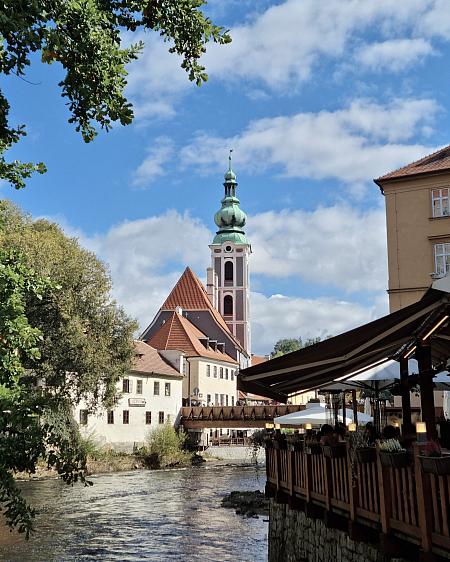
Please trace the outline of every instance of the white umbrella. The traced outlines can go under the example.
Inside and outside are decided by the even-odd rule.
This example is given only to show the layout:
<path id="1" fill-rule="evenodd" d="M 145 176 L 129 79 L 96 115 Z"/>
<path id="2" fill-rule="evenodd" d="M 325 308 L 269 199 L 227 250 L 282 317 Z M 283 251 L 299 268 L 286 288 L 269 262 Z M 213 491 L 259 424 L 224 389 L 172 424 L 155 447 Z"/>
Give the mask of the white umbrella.
<path id="1" fill-rule="evenodd" d="M 364 414 L 370 416 L 372 412 L 371 402 L 369 397 L 366 397 L 364 403 Z"/>
<path id="2" fill-rule="evenodd" d="M 296 412 L 275 418 L 274 419 L 274 424 L 287 425 L 303 425 L 309 423 L 313 425 L 322 425 L 329 422 L 330 417 L 328 411 L 323 403 L 320 404 L 314 403 L 312 404 L 307 404 L 306 409 Z M 358 413 L 358 424 L 364 424 L 374 419 L 372 417 L 362 413 Z M 353 422 L 353 411 L 346 409 L 344 423 L 347 425 Z M 338 415 L 338 421 L 343 422 L 342 410 L 339 410 Z"/>
<path id="3" fill-rule="evenodd" d="M 450 420 L 450 391 L 444 391 L 443 394 L 443 410 L 444 416 L 446 420 Z"/>

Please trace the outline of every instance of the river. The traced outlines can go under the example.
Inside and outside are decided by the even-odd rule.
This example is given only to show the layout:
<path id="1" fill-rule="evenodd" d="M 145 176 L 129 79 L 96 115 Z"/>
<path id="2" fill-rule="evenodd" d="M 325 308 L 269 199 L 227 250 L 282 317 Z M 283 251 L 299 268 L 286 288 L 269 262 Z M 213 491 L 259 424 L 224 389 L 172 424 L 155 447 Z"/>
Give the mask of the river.
<path id="1" fill-rule="evenodd" d="M 37 509 L 36 532 L 28 542 L 21 540 L 12 545 L 0 547 L 0 561 L 15 562 L 130 561 L 146 560 L 162 562 L 200 560 L 204 562 L 265 562 L 267 558 L 267 518 L 249 519 L 236 515 L 233 510 L 222 508 L 219 503 L 224 495 L 233 490 L 263 490 L 265 482 L 265 470 L 241 466 L 213 466 L 209 464 L 184 470 L 166 471 L 138 471 L 91 476 L 94 486 L 86 488 L 80 485 L 68 486 L 58 480 L 29 481 L 23 483 L 24 494 Z"/>

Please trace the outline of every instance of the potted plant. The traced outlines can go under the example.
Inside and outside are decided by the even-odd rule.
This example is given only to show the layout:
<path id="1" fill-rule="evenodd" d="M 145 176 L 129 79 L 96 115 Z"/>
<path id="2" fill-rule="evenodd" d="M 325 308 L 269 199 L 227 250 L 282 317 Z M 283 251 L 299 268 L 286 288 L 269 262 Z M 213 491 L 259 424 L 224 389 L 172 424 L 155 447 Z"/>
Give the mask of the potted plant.
<path id="1" fill-rule="evenodd" d="M 305 453 L 311 455 L 316 455 L 321 453 L 322 449 L 320 445 L 317 441 L 308 441 L 305 445 Z"/>
<path id="2" fill-rule="evenodd" d="M 346 442 L 337 442 L 336 444 L 328 445 L 322 445 L 322 449 L 324 457 L 333 458 L 342 458 L 346 456 Z"/>
<path id="3" fill-rule="evenodd" d="M 402 468 L 407 466 L 409 462 L 407 451 L 401 445 L 398 439 L 392 438 L 393 439 L 388 439 L 381 442 L 379 447 L 381 466 L 392 468 Z"/>
<path id="4" fill-rule="evenodd" d="M 430 441 L 425 448 L 425 455 L 419 455 L 419 457 L 423 472 L 439 475 L 446 475 L 450 474 L 450 456 L 442 456 L 441 446 L 436 441 Z"/>
<path id="5" fill-rule="evenodd" d="M 352 433 L 350 437 L 351 449 L 353 454 L 353 458 L 359 463 L 368 463 L 376 461 L 376 450 L 375 446 L 369 445 L 369 440 L 365 432 L 357 430 L 356 432 Z"/>

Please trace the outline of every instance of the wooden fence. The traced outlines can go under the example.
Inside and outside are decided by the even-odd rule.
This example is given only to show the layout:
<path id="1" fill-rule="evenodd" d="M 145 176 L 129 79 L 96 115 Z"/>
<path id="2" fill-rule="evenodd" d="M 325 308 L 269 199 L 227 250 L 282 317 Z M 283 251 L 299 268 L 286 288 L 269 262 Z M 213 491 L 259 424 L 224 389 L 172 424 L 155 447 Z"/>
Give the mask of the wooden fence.
<path id="1" fill-rule="evenodd" d="M 267 493 L 283 502 L 287 502 L 292 506 L 306 507 L 310 505 L 322 507 L 324 512 L 336 513 L 352 522 L 378 529 L 384 537 L 398 538 L 416 545 L 433 559 L 433 553 L 450 560 L 450 475 L 425 474 L 417 457 L 418 451 L 417 446 L 408 465 L 400 468 L 382 466 L 378 449 L 370 462 L 359 462 L 348 447 L 341 458 L 331 458 L 323 454 L 322 450 L 309 450 L 300 445 L 274 440 L 266 445 Z"/>

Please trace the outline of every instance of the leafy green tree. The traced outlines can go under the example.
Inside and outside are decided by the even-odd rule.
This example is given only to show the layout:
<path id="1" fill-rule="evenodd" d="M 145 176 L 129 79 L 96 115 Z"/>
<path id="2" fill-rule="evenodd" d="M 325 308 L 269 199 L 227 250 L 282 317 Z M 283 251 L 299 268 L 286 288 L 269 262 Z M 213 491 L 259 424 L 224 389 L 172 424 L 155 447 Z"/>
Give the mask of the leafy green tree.
<path id="1" fill-rule="evenodd" d="M 271 354 L 272 358 L 296 351 L 305 347 L 312 345 L 321 341 L 321 337 L 309 338 L 304 341 L 300 338 L 287 338 L 281 339 L 276 342 L 273 350 Z"/>
<path id="2" fill-rule="evenodd" d="M 91 253 L 81 248 L 76 239 L 68 238 L 56 225 L 44 220 L 34 221 L 10 203 L 2 202 L 0 206 L 0 337 L 0 509 L 9 525 L 29 535 L 34 512 L 22 499 L 12 477 L 16 471 L 35 472 L 39 458 L 55 468 L 68 484 L 84 477 L 85 455 L 79 445 L 79 433 L 72 414 L 73 405 L 83 398 L 93 411 L 100 404 L 113 405 L 116 395 L 116 383 L 129 369 L 134 355 L 133 334 L 136 326 L 110 298 L 110 278 L 103 264 Z"/>
<path id="3" fill-rule="evenodd" d="M 140 29 L 154 31 L 170 44 L 169 51 L 182 57 L 181 67 L 187 72 L 189 79 L 200 85 L 207 80 L 205 68 L 198 63 L 207 43 L 211 41 L 223 44 L 232 40 L 224 29 L 213 24 L 201 10 L 206 0 L 30 0 L 26 1 L 4 0 L 0 9 L 0 74 L 23 77 L 31 64 L 33 54 L 39 52 L 44 63 L 59 63 L 66 73 L 59 86 L 70 111 L 70 121 L 86 142 L 92 141 L 96 135 L 95 124 L 108 131 L 115 121 L 125 126 L 133 121 L 132 107 L 124 95 L 127 74 L 126 65 L 137 58 L 143 47 L 141 41 L 126 48 L 122 47 L 121 31 L 127 30 L 133 32 Z M 27 178 L 34 172 L 45 173 L 45 165 L 5 160 L 5 152 L 26 134 L 24 126 L 13 127 L 9 122 L 10 103 L 0 90 L 0 176 L 17 188 L 23 187 Z"/>

